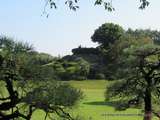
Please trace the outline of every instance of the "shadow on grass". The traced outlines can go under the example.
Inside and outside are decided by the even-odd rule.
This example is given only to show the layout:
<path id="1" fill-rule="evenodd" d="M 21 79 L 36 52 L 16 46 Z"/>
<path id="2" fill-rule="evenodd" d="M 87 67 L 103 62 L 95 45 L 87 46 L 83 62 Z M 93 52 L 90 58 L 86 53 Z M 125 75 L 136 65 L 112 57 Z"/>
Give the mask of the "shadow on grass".
<path id="1" fill-rule="evenodd" d="M 83 104 L 89 105 L 102 106 L 108 106 L 116 108 L 114 109 L 119 111 L 124 110 L 128 108 L 128 105 L 123 102 L 115 101 L 96 101 L 92 102 L 84 102 Z"/>
<path id="2" fill-rule="evenodd" d="M 116 101 L 108 101 L 110 102 L 102 101 L 94 101 L 92 102 L 85 102 L 82 104 L 90 105 L 103 106 L 108 106 L 115 107 L 119 105 L 120 104 Z"/>

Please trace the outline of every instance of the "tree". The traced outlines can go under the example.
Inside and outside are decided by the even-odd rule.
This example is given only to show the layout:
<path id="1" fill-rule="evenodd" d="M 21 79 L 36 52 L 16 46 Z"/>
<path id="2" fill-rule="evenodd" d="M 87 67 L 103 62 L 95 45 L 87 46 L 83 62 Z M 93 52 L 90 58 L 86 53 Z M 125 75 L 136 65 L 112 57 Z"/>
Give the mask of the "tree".
<path id="1" fill-rule="evenodd" d="M 62 80 L 86 80 L 88 76 L 90 68 L 90 67 L 89 63 L 82 58 L 80 57 L 75 58 L 67 56 L 63 57 L 62 59 L 58 60 L 55 62 L 49 65 L 52 67 L 56 74 L 58 78 L 60 78 Z"/>
<path id="2" fill-rule="evenodd" d="M 156 99 L 159 99 L 160 97 L 160 50 L 159 46 L 151 45 L 144 45 L 146 46 L 138 47 L 133 47 L 133 45 L 130 49 L 126 49 L 125 59 L 121 61 L 123 65 L 121 66 L 121 70 L 119 71 L 117 70 L 119 73 L 121 80 L 117 81 L 115 81 L 111 86 L 110 85 L 106 91 L 106 99 L 117 97 L 129 102 L 126 104 L 126 107 L 130 107 L 130 103 L 139 103 L 142 99 L 144 103 L 144 109 L 145 113 L 144 116 L 144 120 L 151 120 L 153 110 L 152 105 L 152 99 L 156 97 Z"/>
<path id="3" fill-rule="evenodd" d="M 29 45 L 20 42 L 16 42 L 11 39 L 5 37 L 1 37 L 0 40 L 0 82 L 1 86 L 0 93 L 0 120 L 8 120 L 16 118 L 20 119 L 21 118 L 28 120 L 30 120 L 32 116 L 33 112 L 39 109 L 43 110 L 46 114 L 45 120 L 50 114 L 57 114 L 57 115 L 66 119 L 72 120 L 73 119 L 66 111 L 65 113 L 65 108 L 67 108 L 73 106 L 76 102 L 78 100 L 81 98 L 82 94 L 80 91 L 74 88 L 67 84 L 63 83 L 64 84 L 54 81 L 50 75 L 49 74 L 45 75 L 45 71 L 49 68 L 45 68 L 40 64 L 36 65 L 37 63 L 32 64 L 33 63 L 30 62 L 34 60 L 29 61 L 31 64 L 28 63 L 29 58 L 33 59 L 33 56 L 37 54 Z M 30 69 L 25 67 L 28 66 L 31 65 Z"/>
<path id="4" fill-rule="evenodd" d="M 131 34 L 129 35 L 136 37 L 134 38 L 145 37 L 150 37 L 153 41 L 155 44 L 160 44 L 160 32 L 156 30 L 144 29 L 145 30 L 141 29 L 137 29 L 135 30 L 129 29 L 125 32 L 128 34 Z"/>
<path id="5" fill-rule="evenodd" d="M 114 11 L 115 9 L 112 4 L 112 0 L 95 0 L 94 4 L 96 5 L 100 5 L 104 6 L 105 9 L 109 11 Z M 66 0 L 65 3 L 65 4 L 69 6 L 70 9 L 75 11 L 76 10 L 80 7 L 77 5 L 79 0 Z M 45 7 L 48 6 L 52 9 L 53 8 L 57 9 L 55 8 L 57 8 L 57 4 L 55 0 L 46 0 L 46 4 Z M 140 0 L 140 4 L 141 3 L 139 7 L 140 9 L 144 9 L 149 5 L 149 1 L 147 0 Z"/>
<path id="6" fill-rule="evenodd" d="M 101 45 L 99 46 L 105 49 L 109 47 L 109 45 L 114 44 L 115 41 L 120 39 L 121 37 L 124 33 L 124 31 L 122 27 L 116 24 L 110 23 L 104 23 L 106 24 L 102 24 L 98 29 L 97 28 L 91 38 L 93 42 L 97 42 Z"/>
<path id="7" fill-rule="evenodd" d="M 148 44 L 152 44 L 154 43 L 152 39 L 150 37 L 141 35 L 135 37 L 134 35 L 129 34 L 125 31 L 123 36 L 118 40 L 114 41 L 116 42 L 114 43 L 108 47 L 108 48 L 104 54 L 105 58 L 104 56 L 104 61 L 106 61 L 105 63 L 106 67 L 106 71 L 105 73 L 107 77 L 113 80 L 117 79 L 116 77 L 117 72 L 114 72 L 119 68 L 121 69 L 122 64 L 121 63 L 121 59 L 127 59 L 122 57 L 124 53 L 124 50 L 130 47 L 130 46 L 134 47 L 133 46 L 139 47 L 137 46 L 142 46 Z"/>

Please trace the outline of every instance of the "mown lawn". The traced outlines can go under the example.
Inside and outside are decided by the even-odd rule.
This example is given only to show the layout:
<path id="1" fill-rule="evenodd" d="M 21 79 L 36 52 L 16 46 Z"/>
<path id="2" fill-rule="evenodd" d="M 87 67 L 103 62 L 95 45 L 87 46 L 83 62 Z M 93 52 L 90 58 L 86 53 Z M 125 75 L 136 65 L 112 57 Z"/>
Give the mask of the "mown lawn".
<path id="1" fill-rule="evenodd" d="M 75 116 L 76 115 L 78 115 L 83 116 L 83 120 L 143 120 L 143 117 L 137 116 L 103 116 L 103 114 L 141 114 L 141 110 L 139 109 L 128 109 L 124 111 L 117 111 L 115 110 L 113 105 L 105 102 L 104 99 L 104 93 L 106 86 L 108 82 L 104 80 L 89 80 L 85 81 L 70 81 L 69 83 L 75 87 L 81 89 L 84 93 L 84 98 L 70 113 Z M 43 112 L 38 111 L 38 112 L 35 113 L 33 117 L 33 120 L 43 120 L 44 116 Z M 159 120 L 155 118 L 154 120 Z"/>
<path id="2" fill-rule="evenodd" d="M 141 113 L 141 110 L 137 109 L 129 109 L 125 111 L 116 111 L 113 106 L 114 105 L 105 102 L 104 94 L 106 86 L 108 82 L 103 80 L 96 80 L 94 81 L 81 81 L 75 82 L 77 81 L 72 81 L 70 82 L 73 86 L 81 89 L 84 93 L 85 97 L 81 102 L 79 106 L 75 111 L 79 114 L 83 116 L 88 120 L 90 119 L 91 120 L 142 120 L 142 117 L 130 116 L 132 117 L 124 116 L 103 116 L 103 114 L 136 114 Z"/>

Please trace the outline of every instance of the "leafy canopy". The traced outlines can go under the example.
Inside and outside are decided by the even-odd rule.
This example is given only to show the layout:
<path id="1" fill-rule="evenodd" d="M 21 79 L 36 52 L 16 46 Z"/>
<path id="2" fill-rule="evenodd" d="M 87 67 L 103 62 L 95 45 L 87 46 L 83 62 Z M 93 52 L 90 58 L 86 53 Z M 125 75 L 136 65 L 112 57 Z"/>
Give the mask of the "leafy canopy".
<path id="1" fill-rule="evenodd" d="M 122 27 L 116 24 L 110 23 L 104 23 L 106 24 L 102 24 L 98 29 L 97 28 L 91 38 L 93 42 L 97 42 L 99 43 L 101 47 L 105 48 L 112 44 L 117 40 L 119 40 L 124 33 L 124 31 Z"/>

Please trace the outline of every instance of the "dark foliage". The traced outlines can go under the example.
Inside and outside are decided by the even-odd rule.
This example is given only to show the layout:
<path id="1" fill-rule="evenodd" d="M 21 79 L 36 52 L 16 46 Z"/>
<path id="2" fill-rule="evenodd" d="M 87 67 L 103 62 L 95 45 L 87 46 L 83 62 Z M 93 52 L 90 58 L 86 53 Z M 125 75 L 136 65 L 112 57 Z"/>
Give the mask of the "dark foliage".
<path id="1" fill-rule="evenodd" d="M 106 24 L 102 24 L 98 29 L 97 28 L 91 38 L 93 42 L 98 42 L 102 48 L 106 48 L 110 46 L 108 45 L 114 44 L 115 41 L 120 39 L 121 37 L 124 33 L 124 31 L 122 27 L 116 24 L 110 23 L 104 23 Z"/>
<path id="2" fill-rule="evenodd" d="M 99 49 L 95 48 L 87 48 L 77 47 L 79 48 L 72 49 L 72 53 L 75 55 L 82 54 L 101 54 L 101 51 Z"/>
<path id="3" fill-rule="evenodd" d="M 64 110 L 68 107 L 70 107 L 75 104 L 77 100 L 81 99 L 82 93 L 78 90 L 65 83 L 60 83 L 53 80 L 53 74 L 52 69 L 47 66 L 41 64 L 46 62 L 39 62 L 39 58 L 35 59 L 38 53 L 36 52 L 27 44 L 16 42 L 11 39 L 4 37 L 0 38 L 0 82 L 3 88 L 0 91 L 2 93 L 5 91 L 7 91 L 6 95 L 0 94 L 0 120 L 20 119 L 21 118 L 28 120 L 30 120 L 34 112 L 38 109 L 43 110 L 46 114 L 45 120 L 49 114 L 56 114 L 60 117 L 71 120 L 74 119 Z M 48 62 L 48 56 L 47 59 Z"/>
<path id="4" fill-rule="evenodd" d="M 145 113 L 144 120 L 151 120 L 152 108 L 152 102 L 153 96 L 156 96 L 158 100 L 159 98 L 160 93 L 159 90 L 160 79 L 159 81 L 160 73 L 159 74 L 160 66 L 160 62 L 159 60 L 160 50 L 158 46 L 147 45 L 142 47 L 135 49 L 137 48 L 132 48 L 128 49 L 127 55 L 123 62 L 122 63 L 124 67 L 119 71 L 117 71 L 121 77 L 122 79 L 118 81 L 115 81 L 112 85 L 108 87 L 106 94 L 106 98 L 117 97 L 122 98 L 120 99 L 128 100 L 128 104 L 139 104 L 140 101 L 143 100 Z"/>

